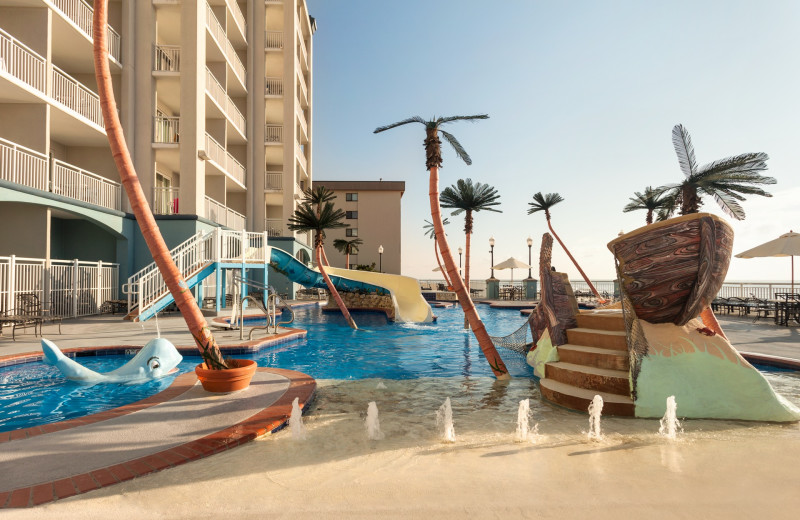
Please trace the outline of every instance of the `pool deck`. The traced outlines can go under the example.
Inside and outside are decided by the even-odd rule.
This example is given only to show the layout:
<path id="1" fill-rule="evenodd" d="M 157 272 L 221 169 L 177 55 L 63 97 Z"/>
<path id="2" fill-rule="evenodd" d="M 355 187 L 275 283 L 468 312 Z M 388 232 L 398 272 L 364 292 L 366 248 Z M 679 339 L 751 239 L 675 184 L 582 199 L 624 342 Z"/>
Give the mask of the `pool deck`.
<path id="1" fill-rule="evenodd" d="M 316 382 L 307 375 L 287 370 L 260 367 L 249 390 L 225 395 L 207 394 L 197 383 L 194 373 L 183 374 L 165 391 L 137 403 L 84 418 L 0 434 L 0 508 L 14 508 L 33 506 L 122 482 L 221 452 L 282 428 L 288 421 L 293 400 L 296 396 L 304 409 L 313 398 Z M 120 316 L 103 315 L 65 321 L 60 336 L 55 325 L 45 325 L 44 336 L 64 349 L 95 349 L 99 347 L 140 346 L 157 335 L 155 319 L 142 324 L 123 321 Z M 734 346 L 743 352 L 793 359 L 800 365 L 800 330 L 796 327 L 779 327 L 769 322 L 753 323 L 751 319 L 722 316 L 720 323 Z M 27 331 L 14 342 L 8 335 L 0 336 L 0 362 L 11 359 L 28 360 L 41 354 L 40 339 Z M 181 317 L 176 314 L 159 320 L 160 333 L 179 347 L 192 345 L 192 338 L 186 331 Z M 214 331 L 220 345 L 241 348 L 238 331 Z M 287 328 L 275 338 L 283 342 L 305 331 Z M 257 348 L 264 338 L 244 343 L 247 348 Z"/>

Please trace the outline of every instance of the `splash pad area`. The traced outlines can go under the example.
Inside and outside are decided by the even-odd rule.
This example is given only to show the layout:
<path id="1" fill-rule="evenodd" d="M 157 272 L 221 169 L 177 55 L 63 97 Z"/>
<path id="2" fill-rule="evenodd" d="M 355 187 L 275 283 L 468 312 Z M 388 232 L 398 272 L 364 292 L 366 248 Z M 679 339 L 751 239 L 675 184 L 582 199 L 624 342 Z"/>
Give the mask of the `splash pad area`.
<path id="1" fill-rule="evenodd" d="M 589 418 L 541 402 L 535 381 L 520 376 L 505 384 L 477 374 L 400 380 L 369 378 L 355 381 L 319 379 L 316 399 L 304 421 L 306 440 L 296 440 L 288 428 L 279 433 L 214 456 L 30 510 L 5 511 L 10 518 L 39 518 L 43 513 L 65 518 L 101 518 L 113 511 L 120 517 L 146 516 L 161 511 L 164 518 L 194 517 L 212 510 L 262 517 L 270 513 L 281 516 L 341 518 L 494 516 L 560 518 L 591 514 L 592 518 L 630 517 L 792 517 L 800 502 L 793 492 L 798 482 L 798 471 L 789 463 L 800 454 L 800 430 L 797 424 L 784 425 L 735 421 L 686 420 L 675 441 L 658 434 L 659 420 L 601 418 L 602 439 L 588 440 Z M 750 327 L 746 328 L 763 340 L 758 344 L 768 353 L 779 347 L 792 348 L 792 334 L 766 326 Z M 539 427 L 535 442 L 516 441 L 519 402 L 530 398 L 531 423 Z M 454 442 L 444 442 L 436 423 L 436 413 L 449 396 L 452 406 Z M 797 384 L 796 375 L 777 373 L 770 382 L 791 401 L 800 403 L 800 395 L 789 393 Z M 367 428 L 369 402 L 375 402 L 383 438 L 370 441 Z M 731 326 L 722 322 L 740 348 Z M 786 341 L 768 335 L 786 333 Z"/>

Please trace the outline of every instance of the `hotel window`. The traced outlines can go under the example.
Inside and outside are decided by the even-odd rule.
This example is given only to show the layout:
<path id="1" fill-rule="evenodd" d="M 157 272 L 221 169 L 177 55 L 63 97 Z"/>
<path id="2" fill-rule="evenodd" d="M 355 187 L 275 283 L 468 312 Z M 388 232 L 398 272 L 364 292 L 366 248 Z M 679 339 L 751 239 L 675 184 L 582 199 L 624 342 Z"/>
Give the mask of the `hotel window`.
<path id="1" fill-rule="evenodd" d="M 358 193 L 346 193 L 346 201 L 358 201 Z"/>
<path id="2" fill-rule="evenodd" d="M 346 231 L 346 236 L 349 237 L 357 237 L 358 235 L 358 229 L 356 228 L 347 228 Z"/>
<path id="3" fill-rule="evenodd" d="M 346 219 L 358 219 L 358 211 L 346 211 Z"/>

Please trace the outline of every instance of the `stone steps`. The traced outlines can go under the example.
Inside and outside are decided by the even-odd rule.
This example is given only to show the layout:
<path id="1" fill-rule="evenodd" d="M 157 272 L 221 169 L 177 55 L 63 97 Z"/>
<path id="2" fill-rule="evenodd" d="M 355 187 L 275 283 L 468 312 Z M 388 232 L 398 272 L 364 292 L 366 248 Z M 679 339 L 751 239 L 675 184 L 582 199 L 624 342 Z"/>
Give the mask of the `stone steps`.
<path id="1" fill-rule="evenodd" d="M 587 413 L 588 407 L 595 395 L 599 395 L 603 398 L 604 404 L 602 411 L 603 415 L 628 416 L 634 416 L 635 412 L 634 403 L 630 397 L 626 396 L 583 389 L 548 379 L 541 379 L 540 384 L 540 390 L 543 396 L 550 401 L 566 408 Z"/>
<path id="2" fill-rule="evenodd" d="M 625 331 L 625 326 L 623 316 L 621 311 L 615 312 L 592 311 L 580 313 L 576 316 L 578 327 L 590 329 L 612 331 Z"/>
<path id="3" fill-rule="evenodd" d="M 603 348 L 580 345 L 565 344 L 558 346 L 558 350 L 560 361 L 580 365 L 584 365 L 607 369 L 616 370 L 628 371 L 629 367 L 629 357 L 627 351 L 615 350 Z"/>
<path id="4" fill-rule="evenodd" d="M 583 328 L 573 328 L 566 331 L 568 343 L 576 345 L 582 345 L 617 350 L 627 351 L 627 343 L 626 336 L 624 331 L 611 331 Z"/>

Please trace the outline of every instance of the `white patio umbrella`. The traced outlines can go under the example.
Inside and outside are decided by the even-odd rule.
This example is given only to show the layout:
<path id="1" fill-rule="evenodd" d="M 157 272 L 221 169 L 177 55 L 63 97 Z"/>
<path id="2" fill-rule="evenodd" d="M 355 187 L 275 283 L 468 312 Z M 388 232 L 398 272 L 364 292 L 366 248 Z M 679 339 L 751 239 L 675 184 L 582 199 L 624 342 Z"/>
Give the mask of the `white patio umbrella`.
<path id="1" fill-rule="evenodd" d="M 510 258 L 500 263 L 493 266 L 492 269 L 499 270 L 507 269 L 511 269 L 511 280 L 513 283 L 513 269 L 517 268 L 521 268 L 528 269 L 532 267 L 528 264 L 523 262 L 511 256 Z"/>
<path id="2" fill-rule="evenodd" d="M 755 247 L 751 249 L 735 255 L 738 258 L 775 257 L 783 257 L 787 256 L 791 257 L 791 292 L 794 293 L 794 263 L 793 259 L 795 255 L 800 255 L 800 233 L 790 232 L 782 235 L 778 238 Z"/>

